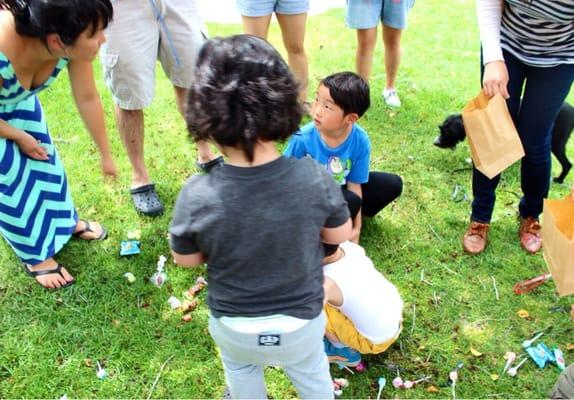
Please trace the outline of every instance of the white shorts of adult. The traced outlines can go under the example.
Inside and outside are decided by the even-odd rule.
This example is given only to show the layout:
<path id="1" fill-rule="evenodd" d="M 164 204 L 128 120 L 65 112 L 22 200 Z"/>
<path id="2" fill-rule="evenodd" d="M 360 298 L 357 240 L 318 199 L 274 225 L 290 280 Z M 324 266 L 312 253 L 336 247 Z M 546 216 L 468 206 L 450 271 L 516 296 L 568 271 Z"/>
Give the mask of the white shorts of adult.
<path id="1" fill-rule="evenodd" d="M 174 86 L 188 89 L 191 85 L 196 58 L 202 45 L 206 39 L 205 31 L 196 0 L 112 0 L 114 9 L 114 19 L 105 31 L 106 41 L 99 52 L 105 81 L 112 94 L 115 103 L 122 109 L 131 110 L 143 109 L 153 101 L 157 59 L 161 62 L 164 71 Z"/>

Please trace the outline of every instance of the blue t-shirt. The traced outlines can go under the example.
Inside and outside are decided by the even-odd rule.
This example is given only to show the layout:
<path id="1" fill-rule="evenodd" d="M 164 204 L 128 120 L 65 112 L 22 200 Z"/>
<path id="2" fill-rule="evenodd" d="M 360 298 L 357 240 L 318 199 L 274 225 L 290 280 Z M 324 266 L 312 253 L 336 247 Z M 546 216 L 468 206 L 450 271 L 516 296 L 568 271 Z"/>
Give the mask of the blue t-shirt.
<path id="1" fill-rule="evenodd" d="M 352 130 L 347 138 L 342 144 L 335 148 L 331 148 L 325 144 L 313 122 L 311 122 L 303 127 L 291 137 L 284 151 L 284 156 L 299 158 L 309 156 L 325 167 L 328 173 L 341 185 L 347 184 L 348 182 L 360 184 L 368 182 L 369 174 L 370 153 L 371 149 L 370 142 L 367 133 L 358 124 L 354 124 Z"/>

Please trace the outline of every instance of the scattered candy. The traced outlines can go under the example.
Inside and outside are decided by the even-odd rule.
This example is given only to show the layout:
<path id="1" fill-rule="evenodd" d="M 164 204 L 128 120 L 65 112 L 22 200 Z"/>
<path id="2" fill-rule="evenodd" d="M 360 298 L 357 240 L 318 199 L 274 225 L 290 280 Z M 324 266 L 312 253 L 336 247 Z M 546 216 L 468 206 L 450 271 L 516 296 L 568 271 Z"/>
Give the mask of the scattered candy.
<path id="1" fill-rule="evenodd" d="M 155 273 L 150 278 L 150 282 L 156 286 L 156 287 L 161 288 L 167 279 L 167 275 L 164 271 L 165 262 L 167 261 L 166 257 L 162 255 L 161 254 L 157 263 L 157 269 Z"/>
<path id="2" fill-rule="evenodd" d="M 522 309 L 518 311 L 517 314 L 520 318 L 529 318 L 530 314 L 526 310 Z"/>
<path id="3" fill-rule="evenodd" d="M 377 382 L 378 384 L 378 391 L 376 399 L 379 400 L 380 400 L 382 392 L 383 389 L 386 384 L 386 378 L 382 377 L 379 377 Z"/>
<path id="4" fill-rule="evenodd" d="M 105 370 L 106 369 L 103 369 L 98 361 L 97 362 L 97 372 L 96 374 L 99 379 L 102 380 L 106 378 L 107 374 Z"/>
<path id="5" fill-rule="evenodd" d="M 198 293 L 206 286 L 207 286 L 207 281 L 202 277 L 198 277 L 194 286 L 193 286 L 182 294 L 187 299 L 192 300 L 196 295 Z"/>
<path id="6" fill-rule="evenodd" d="M 189 314 L 185 314 L 182 316 L 182 320 L 187 323 L 188 321 L 189 323 L 192 319 L 192 318 L 191 314 L 187 313 Z"/>
<path id="7" fill-rule="evenodd" d="M 512 376 L 510 377 L 514 377 L 517 375 L 518 369 L 529 359 L 525 358 L 523 360 L 514 367 L 510 368 L 508 371 L 508 375 Z"/>
<path id="8" fill-rule="evenodd" d="M 504 375 L 504 374 L 516 359 L 516 353 L 509 351 L 505 353 L 504 358 L 506 361 L 505 365 L 501 374 Z"/>
<path id="9" fill-rule="evenodd" d="M 198 305 L 198 301 L 196 300 L 191 301 L 186 299 L 181 303 L 180 307 L 179 307 L 181 311 L 186 312 L 190 312 L 194 311 L 197 307 Z"/>
<path id="10" fill-rule="evenodd" d="M 532 290 L 541 285 L 545 282 L 552 278 L 551 274 L 547 273 L 548 274 L 543 274 L 528 280 L 522 281 L 517 283 L 513 288 L 514 293 L 518 295 L 523 294 Z"/>
<path id="11" fill-rule="evenodd" d="M 558 347 L 554 348 L 553 353 L 555 360 L 556 365 L 557 365 L 560 370 L 564 370 L 566 367 L 563 353 Z"/>
<path id="12" fill-rule="evenodd" d="M 532 346 L 533 343 L 544 334 L 544 332 L 540 332 L 540 333 L 536 335 L 531 339 L 523 341 L 522 346 L 525 349 L 531 346 Z"/>
<path id="13" fill-rule="evenodd" d="M 334 396 L 339 397 L 344 393 L 342 389 L 349 386 L 349 381 L 343 378 L 334 378 L 332 384 L 333 383 Z"/>
<path id="14" fill-rule="evenodd" d="M 554 354 L 550 351 L 544 343 L 539 343 L 538 345 L 529 347 L 525 350 L 528 354 L 533 360 L 539 368 L 544 368 L 548 362 L 555 362 Z"/>
<path id="15" fill-rule="evenodd" d="M 131 240 L 139 240 L 141 237 L 141 230 L 137 229 L 138 230 L 134 230 L 127 233 L 127 238 Z"/>
<path id="16" fill-rule="evenodd" d="M 128 241 L 121 241 L 120 246 L 120 256 L 125 256 L 139 254 L 140 252 L 140 242 L 136 240 L 130 240 Z"/>
<path id="17" fill-rule="evenodd" d="M 355 368 L 355 370 L 359 373 L 361 373 L 365 371 L 366 370 L 366 366 L 365 365 L 361 360 L 358 365 Z"/>
<path id="18" fill-rule="evenodd" d="M 136 278 L 133 273 L 129 272 L 126 272 L 123 276 L 128 282 L 129 283 L 131 284 L 135 282 Z"/>
<path id="19" fill-rule="evenodd" d="M 174 296 L 170 296 L 168 300 L 168 303 L 173 310 L 180 308 L 182 305 L 181 301 Z"/>

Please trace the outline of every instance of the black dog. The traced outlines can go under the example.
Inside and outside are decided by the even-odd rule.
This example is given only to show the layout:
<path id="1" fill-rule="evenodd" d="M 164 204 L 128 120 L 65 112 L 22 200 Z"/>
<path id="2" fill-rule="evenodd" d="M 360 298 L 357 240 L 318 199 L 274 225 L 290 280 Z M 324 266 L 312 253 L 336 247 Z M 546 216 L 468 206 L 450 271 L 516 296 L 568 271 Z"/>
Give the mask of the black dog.
<path id="1" fill-rule="evenodd" d="M 553 180 L 556 182 L 562 183 L 573 165 L 566 156 L 566 145 L 574 128 L 574 107 L 565 102 L 561 107 L 552 131 L 552 143 L 551 141 L 552 152 L 561 164 L 562 170 L 561 174 Z M 462 118 L 460 114 L 452 114 L 446 118 L 444 122 L 439 126 L 440 134 L 434 139 L 434 145 L 443 148 L 455 148 L 458 143 L 464 140 L 465 134 Z"/>

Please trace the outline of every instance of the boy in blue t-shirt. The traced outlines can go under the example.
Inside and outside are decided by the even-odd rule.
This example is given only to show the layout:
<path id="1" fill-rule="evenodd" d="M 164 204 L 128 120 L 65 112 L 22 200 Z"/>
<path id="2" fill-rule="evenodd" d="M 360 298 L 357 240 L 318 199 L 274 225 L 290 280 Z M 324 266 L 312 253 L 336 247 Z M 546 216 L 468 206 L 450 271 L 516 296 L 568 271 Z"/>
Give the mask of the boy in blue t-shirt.
<path id="1" fill-rule="evenodd" d="M 360 76 L 351 72 L 342 72 L 328 76 L 321 81 L 311 110 L 312 122 L 303 127 L 291 137 L 284 151 L 285 156 L 300 158 L 309 156 L 325 167 L 328 172 L 341 186 L 353 218 L 353 232 L 351 240 L 358 243 L 361 229 L 361 214 L 372 217 L 402 193 L 402 180 L 398 175 L 381 172 L 369 172 L 371 146 L 367 133 L 356 122 L 366 112 L 370 105 L 369 86 Z"/>

